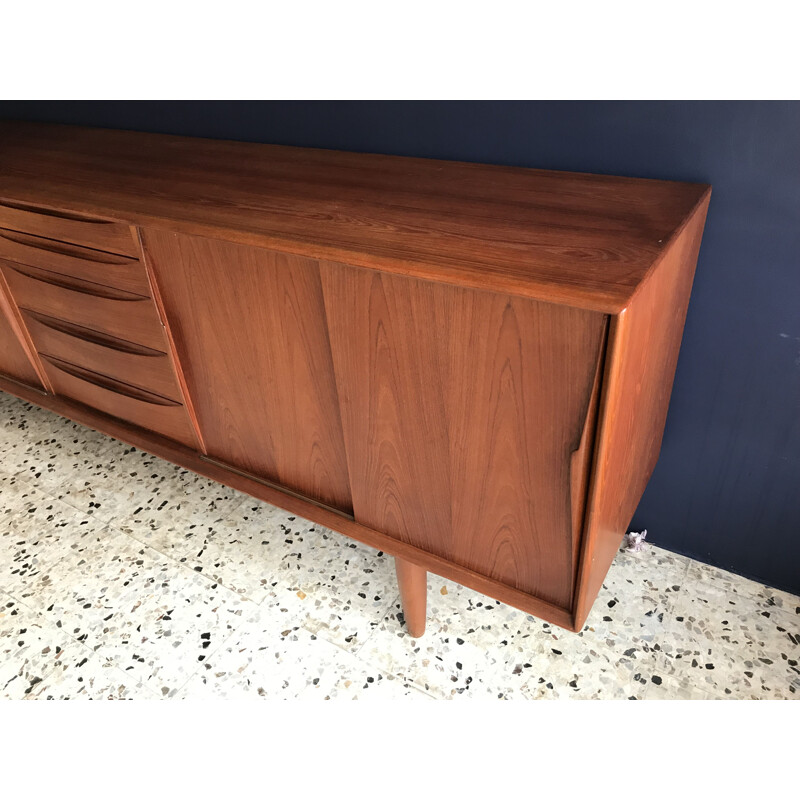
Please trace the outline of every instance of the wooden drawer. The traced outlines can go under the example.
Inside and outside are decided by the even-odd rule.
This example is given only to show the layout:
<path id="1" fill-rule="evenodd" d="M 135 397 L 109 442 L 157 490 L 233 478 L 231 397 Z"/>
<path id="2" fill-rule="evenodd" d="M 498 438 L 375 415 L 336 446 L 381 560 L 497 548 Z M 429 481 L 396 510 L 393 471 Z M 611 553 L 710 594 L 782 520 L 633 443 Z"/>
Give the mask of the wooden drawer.
<path id="1" fill-rule="evenodd" d="M 78 214 L 34 207 L 9 201 L 0 201 L 0 227 L 73 243 L 83 246 L 134 257 L 139 257 L 139 247 L 132 228 L 124 223 L 88 218 Z"/>
<path id="2" fill-rule="evenodd" d="M 166 342 L 162 326 L 153 301 L 149 298 L 54 273 L 0 260 L 0 266 L 18 306 L 24 310 L 33 311 L 160 351 L 166 351 Z"/>
<path id="3" fill-rule="evenodd" d="M 181 396 L 168 354 L 129 342 L 61 320 L 30 311 L 23 311 L 24 320 L 38 352 L 102 374 L 175 401 L 181 401 Z"/>
<path id="4" fill-rule="evenodd" d="M 91 249 L 0 228 L 0 258 L 82 279 L 146 296 L 150 296 L 150 287 L 144 266 L 138 259 Z"/>
<path id="5" fill-rule="evenodd" d="M 85 404 L 105 413 L 155 432 L 194 448 L 198 445 L 188 417 L 183 405 L 91 371 L 49 356 L 42 356 L 42 362 L 56 394 Z"/>

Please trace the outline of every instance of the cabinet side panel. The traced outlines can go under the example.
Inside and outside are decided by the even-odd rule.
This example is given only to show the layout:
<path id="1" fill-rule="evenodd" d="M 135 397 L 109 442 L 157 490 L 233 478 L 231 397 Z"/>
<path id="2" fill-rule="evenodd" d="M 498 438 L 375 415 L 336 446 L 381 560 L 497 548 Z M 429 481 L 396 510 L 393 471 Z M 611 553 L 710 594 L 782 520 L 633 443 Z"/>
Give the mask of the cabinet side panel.
<path id="1" fill-rule="evenodd" d="M 578 629 L 583 625 L 617 551 L 658 459 L 696 264 L 709 200 L 706 196 L 627 307 L 610 322 L 609 343 L 594 462 L 587 509 L 585 533 L 574 611 L 575 624 Z"/>
<path id="2" fill-rule="evenodd" d="M 571 484 L 575 452 L 580 446 L 607 321 L 603 314 L 322 262 L 321 271 L 353 491 L 354 516 L 358 522 L 555 605 L 570 608 L 574 571 Z"/>
<path id="3" fill-rule="evenodd" d="M 15 307 L 10 297 L 4 278 L 0 274 L 0 373 L 38 389 L 44 389 L 43 384 L 23 343 L 24 332 Z"/>
<path id="4" fill-rule="evenodd" d="M 224 463 L 276 483 L 312 499 L 349 513 L 352 508 L 343 439 L 317 262 L 299 256 L 143 228 L 142 241 L 155 280 L 208 455 Z"/>

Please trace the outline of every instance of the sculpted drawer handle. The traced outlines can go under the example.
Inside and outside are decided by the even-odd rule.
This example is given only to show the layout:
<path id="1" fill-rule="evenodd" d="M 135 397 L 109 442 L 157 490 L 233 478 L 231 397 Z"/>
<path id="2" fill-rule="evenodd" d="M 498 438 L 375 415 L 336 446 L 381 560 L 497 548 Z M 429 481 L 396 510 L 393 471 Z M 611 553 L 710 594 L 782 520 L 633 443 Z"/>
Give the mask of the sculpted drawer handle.
<path id="1" fill-rule="evenodd" d="M 47 354 L 40 354 L 46 361 L 59 370 L 75 378 L 99 387 L 114 393 L 146 403 L 159 406 L 178 407 L 182 404 L 117 381 L 68 363 Z"/>
<path id="2" fill-rule="evenodd" d="M 165 357 L 165 353 L 80 326 L 70 322 L 51 317 L 23 307 L 25 314 L 34 319 L 40 324 L 48 328 L 75 338 L 121 352 L 147 357 Z"/>
<path id="3" fill-rule="evenodd" d="M 138 259 L 117 255 L 98 250 L 70 245 L 53 240 L 12 231 L 0 229 L 0 238 L 4 239 L 19 245 L 57 254 L 64 255 L 101 264 L 116 265 L 123 265 L 138 264 Z"/>
<path id="4" fill-rule="evenodd" d="M 40 207 L 33 205 L 5 201 L 0 203 L 0 207 L 47 216 L 97 225 L 118 224 L 107 220 L 102 220 L 86 217 L 76 213 L 71 212 L 59 211 L 52 209 Z"/>
<path id="5" fill-rule="evenodd" d="M 101 298 L 128 302 L 139 301 L 152 302 L 150 298 L 115 289 L 86 281 L 74 280 L 60 274 L 34 268 L 26 267 L 16 264 L 5 263 L 6 267 L 28 278 L 50 285 Z"/>

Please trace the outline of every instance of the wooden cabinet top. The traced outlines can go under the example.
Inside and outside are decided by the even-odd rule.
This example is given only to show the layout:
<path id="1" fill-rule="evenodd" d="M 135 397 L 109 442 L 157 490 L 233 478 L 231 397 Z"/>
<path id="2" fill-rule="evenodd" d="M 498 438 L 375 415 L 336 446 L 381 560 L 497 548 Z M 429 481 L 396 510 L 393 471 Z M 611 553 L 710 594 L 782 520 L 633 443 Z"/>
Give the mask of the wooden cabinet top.
<path id="1" fill-rule="evenodd" d="M 706 185 L 215 140 L 48 124 L 0 122 L 0 203 L 18 203 L 232 241 L 443 282 L 503 292 L 610 313 L 621 312 L 709 189 Z"/>

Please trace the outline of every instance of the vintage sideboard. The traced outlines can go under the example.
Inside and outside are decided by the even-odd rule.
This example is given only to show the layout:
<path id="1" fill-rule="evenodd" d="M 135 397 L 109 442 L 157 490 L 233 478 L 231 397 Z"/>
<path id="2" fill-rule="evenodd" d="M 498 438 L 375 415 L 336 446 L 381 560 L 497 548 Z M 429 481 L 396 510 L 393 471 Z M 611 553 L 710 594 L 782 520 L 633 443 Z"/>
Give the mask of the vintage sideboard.
<path id="1" fill-rule="evenodd" d="M 394 555 L 406 622 L 415 637 L 425 630 L 427 571 L 435 572 L 570 630 L 580 631 L 657 461 L 710 191 L 706 185 L 383 156 L 10 121 L 0 124 L 0 389 Z"/>

